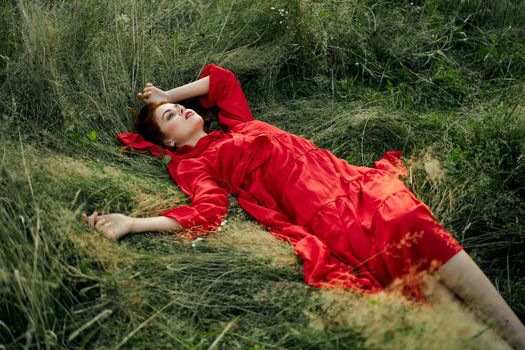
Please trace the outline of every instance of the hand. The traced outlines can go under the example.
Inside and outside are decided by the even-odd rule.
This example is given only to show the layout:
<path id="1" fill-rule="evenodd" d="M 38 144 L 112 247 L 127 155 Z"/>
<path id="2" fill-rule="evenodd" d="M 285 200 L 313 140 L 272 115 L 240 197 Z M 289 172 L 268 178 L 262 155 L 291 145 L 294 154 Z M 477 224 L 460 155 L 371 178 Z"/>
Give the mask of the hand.
<path id="1" fill-rule="evenodd" d="M 98 215 L 96 210 L 92 215 L 88 217 L 84 212 L 82 215 L 84 220 L 91 228 L 95 228 L 100 231 L 103 232 L 106 237 L 113 240 L 118 240 L 118 239 L 132 231 L 131 226 L 134 219 L 125 215 L 116 213 L 103 215 Z"/>
<path id="2" fill-rule="evenodd" d="M 168 94 L 164 91 L 154 86 L 150 83 L 147 83 L 142 93 L 140 91 L 137 95 L 138 99 L 147 104 L 152 103 L 164 101 L 169 101 L 168 96 Z"/>

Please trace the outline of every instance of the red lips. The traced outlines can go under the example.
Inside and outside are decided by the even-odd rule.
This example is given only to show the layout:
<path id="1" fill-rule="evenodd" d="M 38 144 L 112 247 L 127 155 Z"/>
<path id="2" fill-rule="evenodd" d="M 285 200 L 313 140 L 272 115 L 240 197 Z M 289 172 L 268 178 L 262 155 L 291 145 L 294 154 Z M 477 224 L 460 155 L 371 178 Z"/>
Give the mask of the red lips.
<path id="1" fill-rule="evenodd" d="M 185 119 L 188 119 L 193 113 L 193 111 L 187 111 L 184 115 Z"/>

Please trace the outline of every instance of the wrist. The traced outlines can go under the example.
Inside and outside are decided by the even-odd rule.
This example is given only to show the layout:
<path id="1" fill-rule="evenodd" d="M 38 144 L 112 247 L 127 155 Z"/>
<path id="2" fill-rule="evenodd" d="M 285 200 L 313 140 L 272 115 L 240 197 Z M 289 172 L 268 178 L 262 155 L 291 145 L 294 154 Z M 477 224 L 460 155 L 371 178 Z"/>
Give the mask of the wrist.
<path id="1" fill-rule="evenodd" d="M 171 103 L 175 103 L 184 100 L 198 96 L 205 95 L 209 92 L 209 76 L 207 76 L 194 81 L 174 88 L 165 92 L 167 98 Z"/>
<path id="2" fill-rule="evenodd" d="M 136 224 L 137 218 L 131 217 L 130 216 L 129 227 L 129 231 L 133 233 L 139 232 L 137 230 L 137 222 Z"/>
<path id="3" fill-rule="evenodd" d="M 178 87 L 165 92 L 165 97 L 168 102 L 172 103 L 176 103 L 180 101 L 179 94 L 177 90 L 178 88 Z"/>
<path id="4" fill-rule="evenodd" d="M 184 229 L 177 220 L 168 217 L 162 216 L 156 216 L 158 217 L 140 218 L 130 218 L 130 227 L 129 225 L 130 232 L 136 233 L 140 232 L 159 231 L 164 231 L 175 232 Z"/>
<path id="5" fill-rule="evenodd" d="M 184 230 L 184 229 L 180 223 L 180 222 L 173 218 L 172 218 L 165 216 L 162 216 L 158 217 L 160 229 L 166 231 L 171 232 L 175 232 L 179 231 Z"/>

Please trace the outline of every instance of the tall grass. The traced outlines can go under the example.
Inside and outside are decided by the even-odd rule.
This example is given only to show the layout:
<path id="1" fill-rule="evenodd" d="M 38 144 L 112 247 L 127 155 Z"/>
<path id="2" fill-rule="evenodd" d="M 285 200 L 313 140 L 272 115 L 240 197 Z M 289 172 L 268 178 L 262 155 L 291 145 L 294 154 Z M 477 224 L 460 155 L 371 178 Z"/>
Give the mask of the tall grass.
<path id="1" fill-rule="evenodd" d="M 0 118 L 0 347 L 13 348 L 370 348 L 480 348 L 494 340 L 489 331 L 477 338 L 472 336 L 485 329 L 460 310 L 449 310 L 446 303 L 425 311 L 397 296 L 383 294 L 372 298 L 347 291 L 323 291 L 310 288 L 303 280 L 302 265 L 289 246 L 266 234 L 230 196 L 229 222 L 222 233 L 192 244 L 175 236 L 154 232 L 129 236 L 115 243 L 88 229 L 80 219 L 81 211 L 119 212 L 135 216 L 151 216 L 189 201 L 169 178 L 164 164 L 152 157 L 117 152 L 116 134 L 131 129 L 129 109 L 141 106 L 134 96 L 149 81 L 166 90 L 194 80 L 209 61 L 233 70 L 241 82 L 256 117 L 303 136 L 353 164 L 369 166 L 386 150 L 403 150 L 411 173 L 406 183 L 433 211 L 437 219 L 460 241 L 488 275 L 520 318 L 525 317 L 523 265 L 525 208 L 524 191 L 525 111 L 522 106 L 525 76 L 524 2 L 514 1 L 342 1 L 75 1 L 12 0 L 0 2 Z"/>

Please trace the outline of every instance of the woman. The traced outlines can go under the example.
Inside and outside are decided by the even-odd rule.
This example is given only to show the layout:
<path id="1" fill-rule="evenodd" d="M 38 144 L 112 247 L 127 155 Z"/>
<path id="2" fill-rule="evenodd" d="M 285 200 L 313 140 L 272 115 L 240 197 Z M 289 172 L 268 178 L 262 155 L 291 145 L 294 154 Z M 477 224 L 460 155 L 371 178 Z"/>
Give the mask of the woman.
<path id="1" fill-rule="evenodd" d="M 238 80 L 231 71 L 210 63 L 206 65 L 196 81 L 165 92 L 149 83 L 137 97 L 145 103 L 135 123 L 138 133 L 124 132 L 117 137 L 129 150 L 141 150 L 161 158 L 169 156 L 168 170 L 172 178 L 193 203 L 168 210 L 153 218 L 131 218 L 119 213 L 100 215 L 95 211 L 90 217 L 83 213 L 83 219 L 111 239 L 118 239 L 130 232 L 163 231 L 180 232 L 189 239 L 218 230 L 228 211 L 228 193 L 236 196 L 241 207 L 273 235 L 290 243 L 304 264 L 305 281 L 315 287 L 341 286 L 366 293 L 377 293 L 394 281 L 405 280 L 402 292 L 414 300 L 425 301 L 420 277 L 422 272 L 435 272 L 449 289 L 465 301 L 482 307 L 486 318 L 493 318 L 504 323 L 498 327 L 515 347 L 525 349 L 525 331 L 523 325 L 488 279 L 455 239 L 433 217 L 429 208 L 415 197 L 398 177 L 408 174 L 399 151 L 388 151 L 374 164 L 374 168 L 352 165 L 306 139 L 280 129 L 270 124 L 254 119 Z M 218 121 L 225 130 L 215 130 L 208 133 L 203 130 L 203 118 L 192 109 L 186 108 L 177 102 L 196 97 L 204 108 L 218 107 Z"/>

